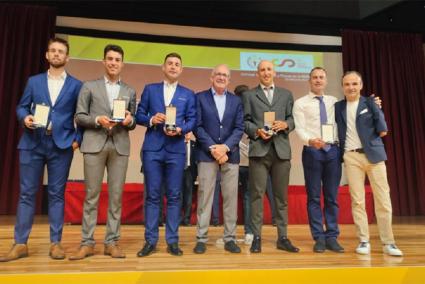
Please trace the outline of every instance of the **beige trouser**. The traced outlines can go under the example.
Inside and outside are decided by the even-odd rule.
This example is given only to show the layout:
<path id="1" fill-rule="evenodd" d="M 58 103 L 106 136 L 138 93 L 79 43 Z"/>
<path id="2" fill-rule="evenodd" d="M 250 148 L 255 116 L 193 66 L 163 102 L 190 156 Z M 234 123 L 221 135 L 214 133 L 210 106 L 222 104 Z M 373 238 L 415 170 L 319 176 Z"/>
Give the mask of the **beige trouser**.
<path id="1" fill-rule="evenodd" d="M 345 170 L 350 189 L 351 201 L 353 218 L 356 226 L 358 236 L 361 242 L 369 242 L 368 220 L 365 208 L 365 187 L 364 189 L 365 175 L 367 174 L 371 185 L 374 199 L 375 212 L 380 238 L 383 244 L 395 244 L 392 228 L 392 208 L 390 196 L 385 162 L 381 162 L 374 164 L 369 162 L 365 154 L 354 152 L 345 152 L 344 157 Z"/>

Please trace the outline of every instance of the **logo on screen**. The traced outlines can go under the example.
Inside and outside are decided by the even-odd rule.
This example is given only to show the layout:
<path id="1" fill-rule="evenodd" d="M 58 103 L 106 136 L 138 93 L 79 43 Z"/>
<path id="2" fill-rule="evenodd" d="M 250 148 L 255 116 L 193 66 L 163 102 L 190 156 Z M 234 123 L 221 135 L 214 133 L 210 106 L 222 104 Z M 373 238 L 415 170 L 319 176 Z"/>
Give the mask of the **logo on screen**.
<path id="1" fill-rule="evenodd" d="M 274 66 L 276 72 L 297 73 L 309 73 L 314 65 L 314 59 L 312 55 L 306 54 L 295 54 L 283 53 L 275 54 L 269 53 L 247 52 L 240 52 L 240 71 L 256 71 L 259 63 L 263 60 L 268 60 L 272 62 Z"/>

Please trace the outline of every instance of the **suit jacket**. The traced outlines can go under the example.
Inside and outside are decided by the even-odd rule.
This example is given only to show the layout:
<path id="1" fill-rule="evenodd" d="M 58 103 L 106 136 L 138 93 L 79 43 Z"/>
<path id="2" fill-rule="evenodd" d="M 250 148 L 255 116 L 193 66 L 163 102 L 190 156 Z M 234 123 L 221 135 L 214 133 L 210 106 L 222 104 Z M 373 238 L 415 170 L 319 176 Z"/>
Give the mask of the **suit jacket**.
<path id="1" fill-rule="evenodd" d="M 24 93 L 16 109 L 18 121 L 24 126 L 24 119 L 28 115 L 34 115 L 36 104 L 43 104 L 50 107 L 48 122 L 52 122 L 52 137 L 54 142 L 58 148 L 65 149 L 70 147 L 74 141 L 81 142 L 81 131 L 76 131 L 74 124 L 74 117 L 78 96 L 82 83 L 78 80 L 68 74 L 67 75 L 63 86 L 54 105 L 52 105 L 48 89 L 47 72 L 30 77 L 25 88 Z M 24 131 L 18 145 L 18 149 L 25 150 L 30 150 L 35 148 L 40 142 L 45 132 L 45 128 L 30 129 L 24 127 Z"/>
<path id="2" fill-rule="evenodd" d="M 292 94 L 289 90 L 277 87 L 274 88 L 273 99 L 272 104 L 270 104 L 263 91 L 260 85 L 259 86 L 244 93 L 243 98 L 245 130 L 250 139 L 249 152 L 249 157 L 264 157 L 268 152 L 273 143 L 280 159 L 291 159 L 291 150 L 288 136 L 290 131 L 294 130 L 295 127 L 292 112 L 294 102 Z M 257 137 L 256 131 L 260 128 L 264 128 L 264 112 L 271 111 L 275 112 L 275 119 L 286 121 L 288 125 L 287 129 L 283 131 L 280 131 L 269 140 L 265 141 L 259 137 Z"/>
<path id="3" fill-rule="evenodd" d="M 112 113 L 106 89 L 104 76 L 97 80 L 84 82 L 79 95 L 76 114 L 76 120 L 78 125 L 85 128 L 82 144 L 79 150 L 83 153 L 97 153 L 101 151 L 105 144 L 109 135 L 113 137 L 114 144 L 119 155 L 129 155 L 130 151 L 130 140 L 128 132 L 136 127 L 136 123 L 134 119 L 129 125 L 125 126 L 119 123 L 109 131 L 96 123 L 96 117 L 104 115 L 111 117 Z M 120 89 L 118 99 L 122 99 L 126 101 L 126 108 L 134 117 L 136 105 L 136 99 L 135 90 L 121 81 Z"/>
<path id="4" fill-rule="evenodd" d="M 225 109 L 222 121 L 220 121 L 218 111 L 213 96 L 212 90 L 210 89 L 197 94 L 197 126 L 194 132 L 200 148 L 199 155 L 199 161 L 210 162 L 216 161 L 211 154 L 209 147 L 215 144 L 226 144 L 231 151 L 227 153 L 229 163 L 239 163 L 240 158 L 239 153 L 239 140 L 240 142 L 244 130 L 243 111 L 242 103 L 240 98 L 231 93 L 227 92 Z"/>
<path id="5" fill-rule="evenodd" d="M 179 84 L 177 85 L 176 90 L 172 99 L 171 104 L 176 107 L 177 111 L 176 116 L 176 126 L 182 128 L 182 135 L 173 136 L 173 137 L 165 135 L 163 128 L 165 124 L 161 124 L 150 126 L 150 120 L 158 112 L 166 114 L 165 113 L 166 108 L 164 100 L 164 82 L 146 85 L 141 96 L 141 99 L 138 105 L 136 117 L 137 124 L 147 127 L 144 142 L 142 147 L 142 151 L 159 151 L 164 147 L 168 152 L 184 154 L 186 152 L 184 140 L 184 134 L 185 134 L 193 130 L 196 124 L 196 99 L 193 92 L 187 88 Z"/>
<path id="6" fill-rule="evenodd" d="M 359 100 L 358 108 L 356 114 L 356 129 L 362 144 L 362 146 L 368 159 L 372 163 L 376 163 L 387 160 L 387 158 L 383 142 L 379 134 L 381 131 L 387 131 L 387 127 L 382 110 L 374 103 L 372 99 L 361 96 Z M 338 136 L 342 152 L 344 152 L 346 139 L 347 125 L 347 113 L 346 109 L 347 101 L 343 100 L 335 103 L 335 117 L 338 129 Z"/>

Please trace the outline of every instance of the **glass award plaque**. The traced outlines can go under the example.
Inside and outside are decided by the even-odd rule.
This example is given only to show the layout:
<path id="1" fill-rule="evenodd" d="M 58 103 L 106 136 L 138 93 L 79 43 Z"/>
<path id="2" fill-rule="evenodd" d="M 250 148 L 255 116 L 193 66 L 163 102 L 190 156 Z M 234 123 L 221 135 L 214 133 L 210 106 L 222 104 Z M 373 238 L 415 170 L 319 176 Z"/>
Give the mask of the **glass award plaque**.
<path id="1" fill-rule="evenodd" d="M 273 122 L 275 121 L 275 112 L 264 112 L 264 129 L 270 137 L 271 136 L 275 134 L 275 133 L 272 129 Z"/>
<path id="2" fill-rule="evenodd" d="M 125 100 L 115 99 L 113 102 L 113 114 L 111 120 L 111 121 L 116 122 L 120 122 L 124 120 L 126 115 L 126 102 Z"/>
<path id="3" fill-rule="evenodd" d="M 334 129 L 334 125 L 332 124 L 322 124 L 321 127 L 321 138 L 324 142 L 328 144 L 332 144 L 335 143 Z"/>
<path id="4" fill-rule="evenodd" d="M 47 127 L 48 119 L 50 108 L 49 106 L 40 104 L 36 104 L 35 109 L 34 115 L 34 119 L 33 126 L 37 128 L 42 127 L 40 128 L 45 128 Z"/>
<path id="5" fill-rule="evenodd" d="M 166 115 L 165 128 L 167 132 L 174 132 L 177 130 L 176 123 L 176 107 L 170 105 L 166 107 Z"/>

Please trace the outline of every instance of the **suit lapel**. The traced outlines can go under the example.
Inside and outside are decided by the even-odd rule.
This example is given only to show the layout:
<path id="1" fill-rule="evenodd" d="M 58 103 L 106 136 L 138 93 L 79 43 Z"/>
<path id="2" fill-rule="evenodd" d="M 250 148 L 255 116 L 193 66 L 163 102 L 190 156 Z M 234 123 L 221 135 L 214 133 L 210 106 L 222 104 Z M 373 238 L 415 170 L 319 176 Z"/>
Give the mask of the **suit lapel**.
<path id="1" fill-rule="evenodd" d="M 66 95 L 63 94 L 67 93 L 67 91 L 70 87 L 70 80 L 71 80 L 69 75 L 67 74 L 64 84 L 59 94 L 57 99 L 56 100 L 55 105 L 59 103 L 61 99 Z"/>
<path id="2" fill-rule="evenodd" d="M 103 100 L 107 110 L 109 110 L 109 113 L 112 113 L 111 107 L 110 106 L 109 99 L 106 88 L 105 83 L 105 82 L 104 78 L 100 78 L 97 82 L 97 85 L 100 92 L 100 94 Z"/>
<path id="3" fill-rule="evenodd" d="M 261 85 L 258 85 L 257 89 L 256 90 L 256 97 L 265 104 L 269 106 L 270 106 L 270 104 L 266 96 L 265 95 L 263 90 L 261 89 Z"/>
<path id="4" fill-rule="evenodd" d="M 283 97 L 276 87 L 274 87 L 273 94 L 272 104 L 271 105 L 272 107 Z"/>
<path id="5" fill-rule="evenodd" d="M 209 89 L 208 94 L 206 97 L 209 105 L 213 106 L 214 110 L 214 113 L 216 118 L 219 123 L 220 121 L 217 107 L 214 100 L 213 94 L 211 89 Z M 227 108 L 227 105 L 226 106 Z"/>
<path id="6" fill-rule="evenodd" d="M 222 121 L 224 121 L 231 112 L 235 112 L 236 110 L 237 109 L 232 109 L 232 99 L 230 94 L 226 91 L 226 99 L 225 108 Z"/>
<path id="7" fill-rule="evenodd" d="M 52 101 L 51 103 L 50 93 L 48 87 L 48 73 L 46 72 L 43 80 L 41 84 L 43 89 L 43 93 L 45 97 L 45 99 L 48 103 L 51 108 L 52 106 Z"/>
<path id="8" fill-rule="evenodd" d="M 341 115 L 345 124 L 346 126 L 347 124 L 347 112 L 346 108 L 347 102 L 345 99 L 341 105 Z"/>
<path id="9" fill-rule="evenodd" d="M 359 117 L 360 113 L 363 109 L 367 108 L 367 106 L 365 102 L 365 98 L 361 96 L 360 95 L 358 107 L 356 111 L 356 122 Z"/>

